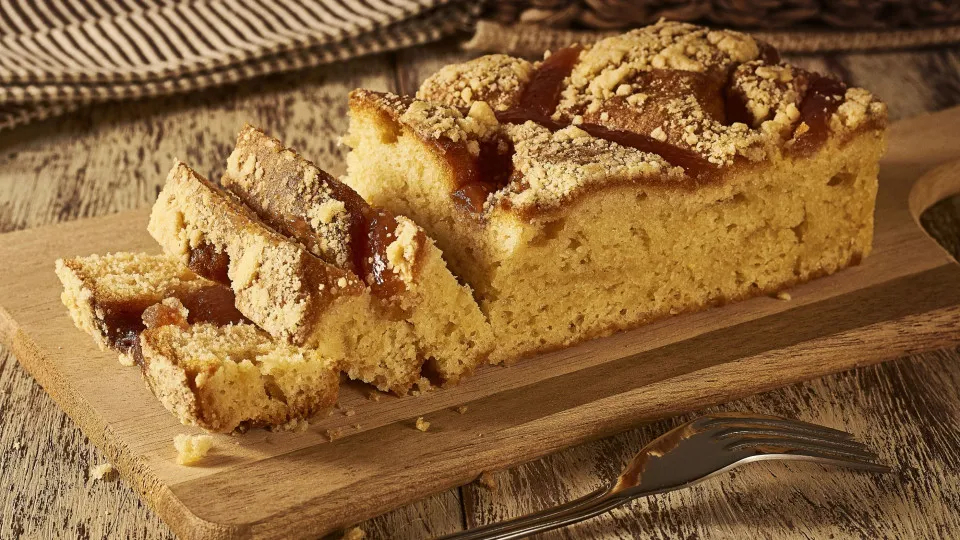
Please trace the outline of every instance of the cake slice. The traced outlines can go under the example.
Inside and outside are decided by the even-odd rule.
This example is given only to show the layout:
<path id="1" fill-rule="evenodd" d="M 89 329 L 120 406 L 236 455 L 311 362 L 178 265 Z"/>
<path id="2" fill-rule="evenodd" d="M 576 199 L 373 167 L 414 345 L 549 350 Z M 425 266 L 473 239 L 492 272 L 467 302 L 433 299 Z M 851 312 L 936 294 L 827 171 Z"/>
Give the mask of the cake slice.
<path id="1" fill-rule="evenodd" d="M 781 62 L 775 49 L 744 34 L 663 21 L 589 45 L 558 50 L 536 63 L 498 54 L 445 68 L 424 82 L 415 98 L 356 89 L 351 95 L 347 183 L 372 204 L 411 217 L 437 241 L 453 271 L 471 285 L 495 332 L 494 360 L 508 360 L 627 328 L 673 314 L 776 291 L 857 263 L 870 252 L 879 160 L 884 148 L 886 107 L 868 92 Z"/>
<path id="2" fill-rule="evenodd" d="M 193 424 L 210 431 L 227 433 L 257 427 L 275 427 L 306 419 L 331 409 L 337 400 L 339 385 L 338 362 L 323 357 L 316 349 L 297 347 L 278 342 L 250 323 L 222 326 L 209 323 L 187 324 L 188 310 L 174 297 L 148 309 L 144 316 L 147 327 L 141 334 L 142 369 L 151 389 L 164 405 L 185 424 Z"/>
<path id="3" fill-rule="evenodd" d="M 145 381 L 164 406 L 184 424 L 195 425 L 214 432 L 231 432 L 257 426 L 278 426 L 331 409 L 336 400 L 339 386 L 338 364 L 320 356 L 315 350 L 298 348 L 277 342 L 248 322 L 235 308 L 231 289 L 197 276 L 170 256 L 135 253 L 116 253 L 57 260 L 57 271 L 65 288 L 62 298 L 78 327 L 90 333 L 101 348 L 117 350 L 130 362 L 139 364 Z"/>
<path id="4" fill-rule="evenodd" d="M 492 332 L 467 286 L 459 284 L 447 268 L 440 251 L 422 229 L 409 219 L 369 205 L 354 191 L 263 132 L 248 125 L 240 133 L 221 183 L 274 229 L 298 241 L 314 255 L 361 278 L 384 309 L 411 323 L 421 351 L 427 359 L 422 372 L 435 383 L 454 383 L 485 361 L 493 345 Z"/>
<path id="5" fill-rule="evenodd" d="M 119 252 L 110 254 L 56 260 L 56 272 L 64 287 L 61 298 L 77 327 L 91 335 L 101 351 L 111 349 L 120 353 L 120 363 L 130 366 L 134 364 L 134 350 L 138 345 L 138 336 L 143 329 L 142 314 L 149 307 L 171 297 L 179 298 L 191 312 L 191 323 L 206 322 L 221 326 L 246 320 L 234 306 L 233 293 L 229 288 L 200 277 L 169 256 Z"/>
<path id="6" fill-rule="evenodd" d="M 423 360 L 410 324 L 379 307 L 364 283 L 351 272 L 328 263 L 310 253 L 299 243 L 276 232 L 261 222 L 256 215 L 231 195 L 221 190 L 183 164 L 176 162 L 152 211 L 148 230 L 166 252 L 203 277 L 230 286 L 235 294 L 235 305 L 244 316 L 278 340 L 292 345 L 317 349 L 322 356 L 342 360 L 342 367 L 350 377 L 372 383 L 381 389 L 403 394 L 421 380 L 420 371 Z"/>

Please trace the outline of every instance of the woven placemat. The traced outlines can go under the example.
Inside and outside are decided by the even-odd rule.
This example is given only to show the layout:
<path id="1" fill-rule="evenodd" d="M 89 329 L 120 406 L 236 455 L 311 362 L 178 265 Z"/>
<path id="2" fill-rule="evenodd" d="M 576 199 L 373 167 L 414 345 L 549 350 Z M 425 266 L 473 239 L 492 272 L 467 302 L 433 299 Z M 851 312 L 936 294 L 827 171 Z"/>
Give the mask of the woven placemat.
<path id="1" fill-rule="evenodd" d="M 750 34 L 777 47 L 781 52 L 794 53 L 820 53 L 838 51 L 876 51 L 960 43 L 960 25 L 932 28 L 895 30 L 853 31 L 825 30 L 821 31 L 757 31 Z M 533 24 L 504 24 L 482 19 L 477 24 L 474 36 L 464 45 L 465 49 L 481 52 L 496 52 L 527 57 L 540 57 L 545 50 L 551 50 L 574 43 L 588 44 L 622 32 L 622 30 L 608 31 L 555 29 Z"/>
<path id="2" fill-rule="evenodd" d="M 504 24 L 525 23 L 567 29 L 602 30 L 625 29 L 653 24 L 661 18 L 743 29 L 782 30 L 816 26 L 860 30 L 923 28 L 960 24 L 960 3 L 956 0 L 495 0 L 487 3 L 483 18 Z"/>
<path id="3" fill-rule="evenodd" d="M 34 0 L 8 0 L 0 10 L 0 114 L 0 130 L 70 112 L 89 104 L 186 93 L 243 81 L 270 74 L 288 72 L 369 54 L 424 44 L 461 31 L 475 21 L 479 12 L 477 4 L 463 0 L 379 0 L 372 2 L 357 0 L 195 0 L 176 2 L 116 3 L 109 0 L 87 0 L 70 10 L 45 10 Z"/>

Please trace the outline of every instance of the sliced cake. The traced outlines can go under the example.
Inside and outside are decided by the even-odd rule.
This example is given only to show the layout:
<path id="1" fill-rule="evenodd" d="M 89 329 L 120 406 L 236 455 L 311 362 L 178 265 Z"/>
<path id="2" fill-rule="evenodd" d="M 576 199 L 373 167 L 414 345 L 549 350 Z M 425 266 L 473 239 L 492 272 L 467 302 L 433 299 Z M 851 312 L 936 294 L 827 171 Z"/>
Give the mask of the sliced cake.
<path id="1" fill-rule="evenodd" d="M 493 347 L 492 331 L 467 287 L 458 283 L 449 270 L 434 242 L 410 219 L 370 206 L 354 191 L 280 143 L 252 126 L 246 126 L 239 134 L 236 148 L 229 158 L 222 185 L 255 212 L 267 224 L 279 232 L 298 241 L 320 259 L 360 277 L 384 311 L 412 324 L 420 351 L 427 358 L 422 372 L 436 383 L 454 383 L 485 360 Z"/>
<path id="2" fill-rule="evenodd" d="M 471 285 L 494 330 L 497 346 L 493 359 L 505 360 L 603 335 L 676 313 L 778 290 L 858 263 L 871 249 L 878 164 L 884 145 L 886 107 L 867 91 L 782 63 L 775 49 L 744 34 L 663 22 L 589 45 L 560 49 L 536 63 L 497 54 L 443 69 L 424 83 L 415 98 L 357 89 L 351 95 L 347 183 L 372 204 L 412 217 L 437 241 L 453 271 Z"/>
<path id="3" fill-rule="evenodd" d="M 101 348 L 118 350 L 131 363 L 140 364 L 145 381 L 164 406 L 184 424 L 196 425 L 213 432 L 230 432 L 256 426 L 276 426 L 307 418 L 331 408 L 337 399 L 340 372 L 336 363 L 322 357 L 313 349 L 302 349 L 277 342 L 248 322 L 235 308 L 231 289 L 197 276 L 170 256 L 135 253 L 116 253 L 103 256 L 94 255 L 57 261 L 57 272 L 64 286 L 63 300 L 78 327 L 90 333 Z"/>
<path id="4" fill-rule="evenodd" d="M 324 357 L 315 349 L 298 347 L 279 342 L 250 323 L 222 326 L 206 323 L 188 324 L 189 311 L 174 297 L 148 309 L 144 316 L 147 327 L 141 334 L 142 368 L 150 387 L 162 403 L 184 423 L 194 424 L 213 432 L 229 432 L 257 427 L 274 427 L 309 418 L 332 408 L 338 395 L 340 373 L 338 363 Z"/>
<path id="5" fill-rule="evenodd" d="M 134 365 L 134 350 L 138 344 L 138 336 L 143 329 L 142 314 L 149 307 L 171 297 L 179 298 L 191 312 L 191 323 L 206 322 L 221 326 L 246 320 L 234 306 L 234 297 L 230 288 L 200 277 L 169 256 L 119 252 L 110 254 L 56 260 L 56 272 L 64 287 L 61 298 L 78 328 L 90 334 L 101 350 L 113 349 L 119 353 L 121 364 Z"/>
<path id="6" fill-rule="evenodd" d="M 235 294 L 237 310 L 276 339 L 298 346 L 317 349 L 321 355 L 342 360 L 342 367 L 350 377 L 372 383 L 381 389 L 403 394 L 421 380 L 420 371 L 423 360 L 410 324 L 380 307 L 367 286 L 353 273 L 314 256 L 300 244 L 274 231 L 233 196 L 221 190 L 178 161 L 173 167 L 153 209 L 147 229 L 165 251 L 195 272 L 211 280 L 230 286 Z"/>

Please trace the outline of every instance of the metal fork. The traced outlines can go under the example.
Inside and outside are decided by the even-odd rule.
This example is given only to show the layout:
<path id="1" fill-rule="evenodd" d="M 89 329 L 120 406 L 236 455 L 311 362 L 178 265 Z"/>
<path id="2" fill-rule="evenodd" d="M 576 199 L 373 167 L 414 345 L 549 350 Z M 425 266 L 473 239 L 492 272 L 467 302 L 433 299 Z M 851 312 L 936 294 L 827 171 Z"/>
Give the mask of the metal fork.
<path id="1" fill-rule="evenodd" d="M 638 453 L 614 483 L 573 501 L 539 512 L 511 520 L 441 537 L 446 540 L 512 539 L 573 524 L 601 514 L 637 498 L 682 489 L 749 462 L 764 460 L 802 460 L 874 472 L 889 472 L 891 468 L 876 462 L 877 456 L 849 433 L 800 421 L 771 416 L 742 413 L 718 413 L 700 417 L 672 430 L 651 442 Z"/>

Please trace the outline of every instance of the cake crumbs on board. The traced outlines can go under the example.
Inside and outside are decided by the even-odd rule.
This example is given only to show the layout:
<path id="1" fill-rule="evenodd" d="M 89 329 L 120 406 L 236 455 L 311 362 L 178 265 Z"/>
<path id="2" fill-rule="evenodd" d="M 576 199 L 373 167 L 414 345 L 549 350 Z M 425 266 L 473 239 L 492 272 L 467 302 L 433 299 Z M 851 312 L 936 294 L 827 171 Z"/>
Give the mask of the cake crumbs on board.
<path id="1" fill-rule="evenodd" d="M 205 457 L 213 446 L 213 437 L 209 435 L 199 435 L 179 434 L 173 439 L 173 444 L 177 452 L 177 456 L 176 460 L 179 465 L 189 466 L 197 463 Z"/>
<path id="2" fill-rule="evenodd" d="M 362 528 L 358 527 L 353 527 L 352 529 L 346 530 L 341 538 L 343 540 L 363 540 L 367 537 L 366 533 Z"/>
<path id="3" fill-rule="evenodd" d="M 114 476 L 115 468 L 111 463 L 105 462 L 91 468 L 89 474 L 91 479 L 95 481 L 106 480 L 110 480 Z"/>
<path id="4" fill-rule="evenodd" d="M 497 486 L 496 480 L 494 474 L 490 471 L 483 471 L 477 479 L 477 483 L 481 486 L 489 490 L 494 490 Z"/>

